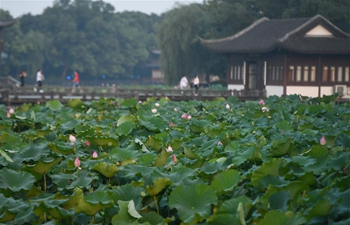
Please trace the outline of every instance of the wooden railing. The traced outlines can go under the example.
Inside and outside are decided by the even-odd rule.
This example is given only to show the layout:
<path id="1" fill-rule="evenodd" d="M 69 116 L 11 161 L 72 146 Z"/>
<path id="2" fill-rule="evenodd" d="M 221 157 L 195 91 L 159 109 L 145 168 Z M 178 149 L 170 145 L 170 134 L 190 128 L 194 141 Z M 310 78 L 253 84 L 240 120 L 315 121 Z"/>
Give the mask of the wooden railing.
<path id="1" fill-rule="evenodd" d="M 177 89 L 146 89 L 148 88 L 140 89 L 124 88 L 110 87 L 106 88 L 98 87 L 87 87 L 83 88 L 81 93 L 78 89 L 73 94 L 71 88 L 61 87 L 51 87 L 41 91 L 40 90 L 34 91 L 33 87 L 25 87 L 23 88 L 18 88 L 11 90 L 4 90 L 0 91 L 0 104 L 13 105 L 27 103 L 43 103 L 52 100 L 58 100 L 63 103 L 65 103 L 72 99 L 80 99 L 83 101 L 87 101 L 96 100 L 100 98 L 115 98 L 120 99 L 133 98 L 143 101 L 151 97 L 159 98 L 166 97 L 174 101 L 204 100 L 213 100 L 219 98 L 227 98 L 231 96 L 236 96 L 242 100 L 253 100 L 265 97 L 265 91 L 252 91 L 222 90 L 200 89 L 195 93 L 194 89 L 183 90 Z"/>

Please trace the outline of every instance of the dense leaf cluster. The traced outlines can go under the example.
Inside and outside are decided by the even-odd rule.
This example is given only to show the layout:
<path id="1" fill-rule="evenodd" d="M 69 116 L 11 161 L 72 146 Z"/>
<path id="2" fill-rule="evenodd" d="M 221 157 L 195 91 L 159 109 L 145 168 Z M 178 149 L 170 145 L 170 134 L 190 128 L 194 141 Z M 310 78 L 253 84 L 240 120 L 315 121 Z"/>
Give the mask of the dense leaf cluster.
<path id="1" fill-rule="evenodd" d="M 347 224 L 350 220 L 350 160 L 350 116 L 349 103 L 339 105 L 334 102 L 335 96 L 304 100 L 295 95 L 281 98 L 270 97 L 259 103 L 254 101 L 241 102 L 235 97 L 207 102 L 194 101 L 184 102 L 172 102 L 165 98 L 138 102 L 134 99 L 104 99 L 84 103 L 76 99 L 64 105 L 57 101 L 34 105 L 23 105 L 11 111 L 5 110 L 4 106 L 0 106 L 0 224 L 52 224 L 56 222 L 63 224 L 216 224 L 272 224 L 277 225 L 292 224 Z"/>

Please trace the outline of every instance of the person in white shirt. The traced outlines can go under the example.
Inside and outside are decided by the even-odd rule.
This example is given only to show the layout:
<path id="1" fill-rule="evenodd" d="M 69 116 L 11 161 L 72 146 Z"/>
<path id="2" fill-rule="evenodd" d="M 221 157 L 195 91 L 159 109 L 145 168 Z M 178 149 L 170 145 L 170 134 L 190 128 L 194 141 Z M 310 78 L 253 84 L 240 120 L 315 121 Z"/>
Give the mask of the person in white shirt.
<path id="1" fill-rule="evenodd" d="M 179 85 L 182 90 L 187 88 L 189 85 L 189 84 L 188 80 L 186 76 L 183 76 L 180 81 L 180 85 Z"/>
<path id="2" fill-rule="evenodd" d="M 36 83 L 39 91 L 42 92 L 44 91 L 41 89 L 42 85 L 42 81 L 44 80 L 44 76 L 41 69 L 40 68 L 37 72 L 36 77 Z M 38 91 L 36 90 L 38 89 L 34 88 L 35 91 Z"/>
<path id="3" fill-rule="evenodd" d="M 198 93 L 199 83 L 199 78 L 197 74 L 193 81 L 193 84 L 195 88 L 195 93 L 197 94 Z"/>

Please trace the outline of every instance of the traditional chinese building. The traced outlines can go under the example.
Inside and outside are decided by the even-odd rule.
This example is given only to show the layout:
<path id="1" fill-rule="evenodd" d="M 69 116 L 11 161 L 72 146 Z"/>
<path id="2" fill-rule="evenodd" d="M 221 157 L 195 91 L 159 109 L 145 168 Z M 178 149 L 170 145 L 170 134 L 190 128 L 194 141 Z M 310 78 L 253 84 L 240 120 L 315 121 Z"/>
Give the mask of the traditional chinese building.
<path id="1" fill-rule="evenodd" d="M 335 92 L 340 92 L 346 97 L 350 98 L 350 35 L 344 32 L 320 15 L 309 18 L 281 19 L 271 20 L 265 17 L 258 20 L 248 27 L 234 35 L 226 38 L 211 40 L 207 40 L 201 39 L 201 44 L 207 49 L 213 52 L 227 55 L 228 59 L 227 66 L 227 81 L 229 89 L 243 90 L 265 90 L 267 95 L 280 95 L 298 94 L 306 96 L 315 97 L 332 94 Z"/>

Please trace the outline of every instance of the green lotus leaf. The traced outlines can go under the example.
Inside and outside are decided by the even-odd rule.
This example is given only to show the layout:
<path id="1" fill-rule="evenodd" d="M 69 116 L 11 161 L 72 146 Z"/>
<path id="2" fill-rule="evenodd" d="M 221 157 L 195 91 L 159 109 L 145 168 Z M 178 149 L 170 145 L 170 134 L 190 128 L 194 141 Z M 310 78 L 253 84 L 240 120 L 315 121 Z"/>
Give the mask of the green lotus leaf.
<path id="1" fill-rule="evenodd" d="M 141 165 L 150 165 L 154 163 L 156 159 L 157 155 L 154 153 L 145 153 L 141 155 L 138 158 L 137 162 Z"/>
<path id="2" fill-rule="evenodd" d="M 282 131 L 286 132 L 289 131 L 293 131 L 293 127 L 291 123 L 288 121 L 284 120 L 284 121 L 279 122 L 275 124 L 274 125 L 274 126 Z"/>
<path id="3" fill-rule="evenodd" d="M 48 146 L 52 151 L 60 154 L 67 155 L 74 153 L 75 153 L 75 149 L 74 146 L 70 145 L 70 143 L 63 143 L 51 142 Z"/>
<path id="4" fill-rule="evenodd" d="M 252 158 L 252 156 L 256 150 L 256 148 L 252 147 L 250 147 L 241 152 L 236 153 L 234 158 L 232 159 L 232 163 L 237 166 L 239 166 L 243 163 L 247 161 L 251 156 Z"/>
<path id="5" fill-rule="evenodd" d="M 51 158 L 43 158 L 45 159 L 40 159 L 36 164 L 30 165 L 28 164 L 24 166 L 25 169 L 32 172 L 38 173 L 42 175 L 46 174 L 54 165 L 61 161 L 61 158 L 55 158 L 57 159 Z"/>
<path id="6" fill-rule="evenodd" d="M 290 138 L 286 140 L 278 140 L 274 141 L 270 150 L 269 151 L 269 156 L 272 157 L 281 156 L 287 154 L 289 150 L 291 142 L 292 139 Z"/>
<path id="7" fill-rule="evenodd" d="M 114 164 L 107 163 L 105 162 L 100 162 L 102 163 L 95 164 L 93 168 L 93 170 L 95 170 L 99 172 L 105 176 L 105 177 L 110 178 L 114 176 L 116 172 L 120 171 L 119 170 L 118 167 Z"/>
<path id="8" fill-rule="evenodd" d="M 185 223 L 195 223 L 207 218 L 211 213 L 211 204 L 217 204 L 217 198 L 213 189 L 205 184 L 196 184 L 192 186 L 179 186 L 174 189 L 171 193 L 169 197 L 169 207 L 177 209 L 178 214 L 181 220 Z"/>
<path id="9" fill-rule="evenodd" d="M 272 225 L 270 224 L 279 225 L 286 225 L 284 224 L 293 225 L 298 225 L 303 224 L 306 222 L 306 218 L 305 218 L 299 214 L 295 214 L 289 211 L 290 212 L 279 212 L 275 210 L 270 210 L 272 211 L 267 212 L 265 216 L 259 223 L 259 225 Z"/>
<path id="10" fill-rule="evenodd" d="M 14 219 L 14 224 L 31 224 L 36 221 L 37 221 L 38 217 L 38 216 L 34 214 L 33 210 L 33 206 L 24 211 L 20 211 L 16 216 Z"/>
<path id="11" fill-rule="evenodd" d="M 61 173 L 57 174 L 51 174 L 50 177 L 51 178 L 53 183 L 57 185 L 58 190 L 60 190 L 60 191 L 66 188 L 71 182 L 77 178 L 74 174 L 70 174 Z"/>
<path id="12" fill-rule="evenodd" d="M 47 211 L 52 217 L 58 220 L 61 220 L 69 217 L 74 216 L 74 211 L 73 209 L 67 210 L 63 208 L 59 207 L 54 207 L 52 208 L 48 208 Z"/>
<path id="13" fill-rule="evenodd" d="M 13 162 L 13 161 L 4 150 L 0 149 L 0 155 L 3 157 L 5 157 L 3 158 L 9 162 Z"/>
<path id="14" fill-rule="evenodd" d="M 164 189 L 168 186 L 172 185 L 172 181 L 168 178 L 157 178 L 157 179 L 153 181 L 153 186 L 151 187 L 147 185 L 146 188 L 148 194 L 152 196 L 154 196 L 161 192 Z"/>
<path id="15" fill-rule="evenodd" d="M 190 185 L 192 181 L 197 182 L 196 179 L 197 171 L 189 168 L 188 168 L 181 164 L 176 164 L 176 165 L 172 167 L 171 173 L 167 172 L 169 171 L 164 171 L 156 170 L 153 172 L 153 176 L 161 177 L 165 177 L 170 179 L 175 186 L 182 185 Z"/>
<path id="16" fill-rule="evenodd" d="M 131 121 L 125 121 L 125 122 L 119 125 L 118 126 L 116 130 L 117 133 L 121 135 L 129 135 L 131 133 L 135 126 L 133 122 Z"/>
<path id="17" fill-rule="evenodd" d="M 268 199 L 269 204 L 271 209 L 280 210 L 278 209 L 283 210 L 287 209 L 288 205 L 287 204 L 291 197 L 289 191 L 281 191 L 276 193 L 275 193 L 271 195 Z"/>
<path id="18" fill-rule="evenodd" d="M 142 218 L 138 219 L 139 223 L 148 223 L 152 225 L 161 225 L 166 224 L 171 221 L 169 220 L 164 220 L 164 218 L 155 212 L 154 211 L 150 211 L 146 213 L 142 213 Z"/>
<path id="19" fill-rule="evenodd" d="M 324 199 L 319 201 L 309 210 L 306 211 L 308 219 L 312 219 L 313 217 L 322 216 L 327 216 L 332 208 L 332 204 L 331 204 L 329 199 Z"/>
<path id="20" fill-rule="evenodd" d="M 147 129 L 151 131 L 157 131 L 164 130 L 167 124 L 165 124 L 165 121 L 160 118 L 154 117 L 152 117 L 149 121 L 141 120 L 140 118 L 140 125 L 144 126 Z"/>
<path id="21" fill-rule="evenodd" d="M 138 104 L 138 101 L 136 99 L 130 98 L 132 99 L 124 99 L 124 100 L 120 102 L 120 106 L 128 107 L 132 107 Z"/>
<path id="22" fill-rule="evenodd" d="M 138 151 L 131 151 L 127 149 L 121 148 L 113 148 L 110 154 L 112 157 L 114 159 L 121 162 L 129 160 L 133 160 L 138 158 L 142 153 Z"/>
<path id="23" fill-rule="evenodd" d="M 278 172 L 282 161 L 282 159 L 273 158 L 268 162 L 263 163 L 257 170 L 252 172 L 252 175 L 251 180 L 253 185 L 256 186 L 257 186 L 260 179 L 268 175 L 278 176 Z"/>
<path id="24" fill-rule="evenodd" d="M 135 118 L 133 117 L 135 116 L 125 115 L 123 116 L 118 119 L 117 126 L 120 126 L 122 123 L 127 122 L 133 122 Z"/>
<path id="25" fill-rule="evenodd" d="M 71 185 L 67 186 L 66 185 L 66 189 L 71 190 L 69 189 L 77 188 L 76 187 L 89 189 L 91 187 L 91 183 L 95 180 L 99 179 L 98 178 L 97 176 L 87 171 L 83 170 L 82 171 L 78 171 L 78 178 L 71 183 Z"/>
<path id="26" fill-rule="evenodd" d="M 149 136 L 148 137 L 148 138 L 146 142 L 145 143 L 146 146 L 149 147 L 154 150 L 158 150 L 157 151 L 161 149 L 163 145 L 163 144 L 162 140 L 156 139 L 155 137 Z"/>
<path id="27" fill-rule="evenodd" d="M 141 192 L 145 189 L 140 187 L 135 187 L 130 184 L 126 184 L 126 185 L 116 187 L 118 188 L 112 189 L 109 193 L 110 197 L 114 202 L 118 202 L 120 200 L 124 201 L 128 201 L 133 200 L 137 209 L 139 209 L 141 206 Z"/>
<path id="28" fill-rule="evenodd" d="M 91 193 L 90 193 L 85 196 L 85 201 L 92 204 L 97 205 L 95 204 L 101 203 L 103 205 L 109 205 L 113 202 L 108 194 L 104 191 L 96 191 Z"/>
<path id="29" fill-rule="evenodd" d="M 4 168 L 3 167 L 0 171 L 0 181 L 1 179 L 0 185 L 0 189 L 8 189 L 14 192 L 20 191 L 23 190 L 30 190 L 33 186 L 35 181 L 35 177 L 29 173 L 24 171 L 22 171 L 18 172 L 10 169 Z"/>
<path id="30" fill-rule="evenodd" d="M 208 224 L 213 225 L 240 225 L 242 224 L 239 219 L 237 215 L 230 213 L 232 214 L 221 214 L 215 215 L 209 218 L 208 220 Z"/>
<path id="31" fill-rule="evenodd" d="M 59 127 L 59 129 L 62 133 L 69 132 L 73 131 L 75 128 L 79 123 L 77 120 L 70 120 L 66 122 L 61 124 Z"/>
<path id="32" fill-rule="evenodd" d="M 115 147 L 119 145 L 119 143 L 117 139 L 115 138 L 107 137 L 103 137 L 91 136 L 93 137 L 89 137 L 90 142 L 94 143 L 100 146 L 102 146 Z"/>
<path id="33" fill-rule="evenodd" d="M 46 102 L 45 106 L 49 108 L 49 109 L 53 111 L 57 111 L 61 109 L 63 106 L 60 101 L 56 100 L 54 100 Z"/>
<path id="34" fill-rule="evenodd" d="M 6 222 L 11 221 L 15 218 L 16 214 L 17 213 L 12 213 L 10 212 L 6 209 L 5 208 L 0 216 L 0 223 L 2 223 Z"/>
<path id="35" fill-rule="evenodd" d="M 79 213 L 82 212 L 89 216 L 93 216 L 101 210 L 111 206 L 112 205 L 108 204 L 105 205 L 101 203 L 100 202 L 96 204 L 92 204 L 86 201 L 85 200 L 83 191 L 79 188 L 75 188 L 73 194 L 67 202 L 61 206 L 67 210 L 70 210 L 71 208 L 75 208 L 75 213 Z"/>
<path id="36" fill-rule="evenodd" d="M 191 119 L 191 123 L 190 128 L 192 132 L 197 133 L 201 133 L 206 127 L 211 125 L 212 123 L 210 121 L 204 120 Z"/>
<path id="37" fill-rule="evenodd" d="M 226 170 L 216 175 L 210 186 L 215 190 L 218 191 L 230 191 L 235 187 L 236 187 L 238 183 L 241 179 L 240 174 L 240 172 L 235 170 Z"/>
<path id="38" fill-rule="evenodd" d="M 191 148 L 184 146 L 184 153 L 187 158 L 192 159 L 196 159 L 200 158 L 197 154 L 192 151 Z"/>
<path id="39" fill-rule="evenodd" d="M 19 162 L 28 161 L 38 161 L 41 157 L 46 156 L 50 153 L 49 149 L 48 148 L 48 143 L 46 139 L 42 138 L 36 138 L 31 145 L 26 147 L 22 150 L 16 155 L 15 155 L 14 159 L 18 159 L 15 161 Z"/>
<path id="40" fill-rule="evenodd" d="M 160 154 L 159 153 L 155 161 L 153 166 L 164 166 L 166 163 L 168 159 L 171 154 L 170 152 L 167 152 L 163 150 Z"/>
<path id="41" fill-rule="evenodd" d="M 112 219 L 112 225 L 137 225 L 139 224 L 137 220 L 138 219 L 133 217 L 129 214 L 128 209 L 129 201 L 123 201 L 119 200 L 118 203 L 119 207 L 119 211 Z"/>
<path id="42" fill-rule="evenodd" d="M 83 102 L 79 99 L 70 99 L 67 104 L 69 107 L 76 109 L 81 108 L 81 107 L 83 104 Z"/>
<path id="43" fill-rule="evenodd" d="M 247 197 L 244 195 L 242 195 L 242 196 L 228 200 L 223 202 L 219 209 L 217 213 L 220 214 L 231 214 L 238 211 L 239 204 L 241 203 L 243 207 L 244 215 L 247 216 L 249 212 L 252 207 L 252 200 Z"/>

